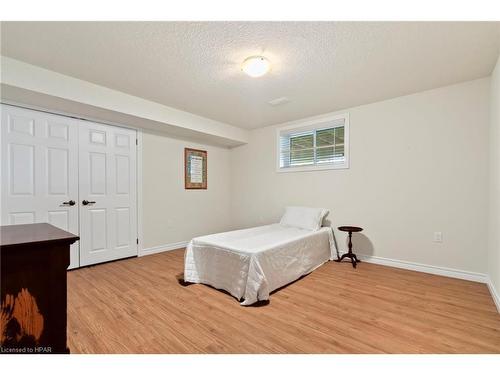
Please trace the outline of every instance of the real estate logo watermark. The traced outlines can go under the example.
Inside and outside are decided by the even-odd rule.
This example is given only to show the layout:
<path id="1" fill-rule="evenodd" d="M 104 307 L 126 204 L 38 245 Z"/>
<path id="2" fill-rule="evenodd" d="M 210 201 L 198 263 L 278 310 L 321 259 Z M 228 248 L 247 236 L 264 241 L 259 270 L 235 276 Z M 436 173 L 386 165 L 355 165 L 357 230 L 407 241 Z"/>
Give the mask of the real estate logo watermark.
<path id="1" fill-rule="evenodd" d="M 0 354 L 33 354 L 52 353 L 52 347 L 50 346 L 46 346 L 24 347 L 6 347 L 0 346 Z"/>

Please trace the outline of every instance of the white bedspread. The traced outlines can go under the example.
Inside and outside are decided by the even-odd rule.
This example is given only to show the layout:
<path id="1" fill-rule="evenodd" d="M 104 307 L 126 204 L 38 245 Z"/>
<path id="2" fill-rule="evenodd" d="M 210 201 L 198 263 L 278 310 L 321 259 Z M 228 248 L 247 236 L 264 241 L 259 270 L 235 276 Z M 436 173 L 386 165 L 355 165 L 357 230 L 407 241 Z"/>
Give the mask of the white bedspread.
<path id="1" fill-rule="evenodd" d="M 267 300 L 271 292 L 291 282 L 312 271 L 327 261 L 333 259 L 336 250 L 331 228 L 322 228 L 317 231 L 312 231 L 273 224 L 264 226 L 216 234 L 195 238 L 188 244 L 185 255 L 184 280 L 188 282 L 208 284 L 216 288 L 225 290 L 238 299 L 244 298 L 242 305 L 249 305 L 261 300 Z"/>

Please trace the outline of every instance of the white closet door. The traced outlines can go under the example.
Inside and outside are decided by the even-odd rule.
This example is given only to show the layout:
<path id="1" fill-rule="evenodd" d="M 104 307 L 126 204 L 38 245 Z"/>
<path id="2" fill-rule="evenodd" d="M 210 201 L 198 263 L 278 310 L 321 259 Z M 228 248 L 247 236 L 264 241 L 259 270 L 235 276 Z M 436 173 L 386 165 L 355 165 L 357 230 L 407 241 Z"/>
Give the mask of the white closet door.
<path id="1" fill-rule="evenodd" d="M 79 129 L 79 165 L 80 199 L 79 203 L 80 217 L 80 264 L 83 266 L 137 255 L 137 242 L 136 163 L 136 131 L 123 128 L 81 121 Z"/>
<path id="2" fill-rule="evenodd" d="M 1 105 L 1 208 L 0 222 L 3 225 L 46 222 L 77 235 L 79 234 L 78 215 L 78 125 L 76 120 L 68 118 L 6 105 Z M 71 258 L 70 268 L 79 267 L 78 242 L 71 246 Z M 70 205 L 71 200 L 77 204 Z"/>

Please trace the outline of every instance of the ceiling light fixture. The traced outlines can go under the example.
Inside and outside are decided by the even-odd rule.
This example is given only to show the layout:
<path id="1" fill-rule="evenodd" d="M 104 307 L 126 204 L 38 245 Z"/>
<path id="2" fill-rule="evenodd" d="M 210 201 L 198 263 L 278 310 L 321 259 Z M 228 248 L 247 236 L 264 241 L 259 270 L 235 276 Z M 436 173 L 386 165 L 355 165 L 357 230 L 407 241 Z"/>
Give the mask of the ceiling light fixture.
<path id="1" fill-rule="evenodd" d="M 245 59 L 242 65 L 242 71 L 248 75 L 252 77 L 259 77 L 264 75 L 270 70 L 271 66 L 270 62 L 265 57 L 261 56 L 252 56 Z"/>

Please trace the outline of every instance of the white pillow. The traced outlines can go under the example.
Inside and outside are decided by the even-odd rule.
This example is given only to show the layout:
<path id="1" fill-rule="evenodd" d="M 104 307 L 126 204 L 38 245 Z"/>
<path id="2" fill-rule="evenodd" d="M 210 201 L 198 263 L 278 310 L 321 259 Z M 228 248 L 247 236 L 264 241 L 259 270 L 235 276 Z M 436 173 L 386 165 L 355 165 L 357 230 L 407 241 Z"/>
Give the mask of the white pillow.
<path id="1" fill-rule="evenodd" d="M 281 226 L 285 226 L 294 227 L 316 231 L 320 229 L 322 225 L 323 220 L 328 214 L 330 210 L 322 208 L 317 208 L 301 207 L 289 206 L 291 207 L 286 207 L 286 211 L 280 221 Z"/>

